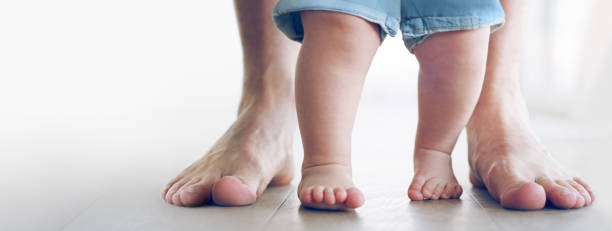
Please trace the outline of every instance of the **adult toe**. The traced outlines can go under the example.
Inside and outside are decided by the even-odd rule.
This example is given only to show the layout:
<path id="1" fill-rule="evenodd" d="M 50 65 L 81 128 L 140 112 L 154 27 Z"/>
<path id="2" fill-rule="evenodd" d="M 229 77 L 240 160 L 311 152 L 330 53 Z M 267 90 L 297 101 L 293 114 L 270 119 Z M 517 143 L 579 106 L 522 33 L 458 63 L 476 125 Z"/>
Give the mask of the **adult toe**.
<path id="1" fill-rule="evenodd" d="M 234 176 L 224 176 L 215 183 L 212 189 L 212 199 L 216 204 L 228 206 L 240 206 L 247 205 L 251 204 L 255 202 L 257 198 L 256 189 L 257 186 L 252 186 L 246 183 L 248 182 L 242 178 Z"/>
<path id="2" fill-rule="evenodd" d="M 562 207 L 565 208 L 580 208 L 584 207 L 585 201 L 585 199 L 577 189 L 570 183 L 572 181 L 566 180 L 556 180 L 555 183 L 564 187 L 569 191 L 571 195 L 573 195 L 574 200 L 574 204 L 572 206 L 571 203 L 571 199 L 570 202 L 566 205 L 571 205 L 568 207 Z"/>
<path id="3" fill-rule="evenodd" d="M 576 194 L 574 189 L 569 185 L 565 185 L 560 181 L 554 181 L 548 178 L 542 178 L 535 181 L 542 186 L 545 191 L 547 199 L 555 206 L 559 208 L 564 208 L 566 209 L 574 207 L 576 204 L 576 198 L 577 194 Z"/>
<path id="4" fill-rule="evenodd" d="M 578 177 L 574 177 L 573 180 L 579 184 L 588 192 L 590 199 L 590 203 L 593 203 L 595 200 L 595 195 L 590 186 L 590 185 L 580 178 Z"/>
<path id="5" fill-rule="evenodd" d="M 197 206 L 208 203 L 210 201 L 211 195 L 212 183 L 210 183 L 202 180 L 188 186 L 184 186 L 184 188 L 180 192 L 180 197 L 181 201 L 184 206 Z"/>
<path id="6" fill-rule="evenodd" d="M 524 183 L 517 184 L 513 187 L 506 188 L 505 190 L 500 191 L 500 204 L 506 208 L 526 210 L 537 210 L 541 209 L 545 206 L 546 200 L 546 194 L 544 189 L 541 185 L 531 182 L 522 182 Z"/>
<path id="7" fill-rule="evenodd" d="M 593 193 L 593 189 L 591 189 L 591 186 L 583 180 L 582 179 L 578 177 L 574 177 L 573 180 L 585 189 L 589 195 L 590 200 L 591 199 L 589 204 L 592 204 L 595 200 L 595 193 Z"/>
<path id="8" fill-rule="evenodd" d="M 178 181 L 182 179 L 182 176 L 177 176 L 164 186 L 164 189 L 162 191 L 162 197 L 165 201 L 166 200 L 166 196 L 169 191 L 173 185 L 177 183 Z"/>
<path id="9" fill-rule="evenodd" d="M 188 182 L 186 179 L 181 179 L 172 185 L 167 191 L 165 195 L 165 200 L 169 203 L 173 204 L 177 204 L 178 202 L 176 194 L 182 186 Z"/>
<path id="10" fill-rule="evenodd" d="M 505 208 L 527 210 L 535 210 L 542 209 L 546 203 L 546 194 L 543 187 L 529 179 L 529 177 L 523 175 L 518 169 L 520 169 L 516 162 L 508 161 L 504 161 L 499 164 L 493 166 L 488 173 L 488 178 L 485 180 L 486 186 L 492 196 Z"/>
<path id="11" fill-rule="evenodd" d="M 579 194 L 584 200 L 584 202 L 583 206 L 587 206 L 591 204 L 592 201 L 590 196 L 589 194 L 583 186 L 576 182 L 572 180 L 569 180 L 568 182 Z"/>

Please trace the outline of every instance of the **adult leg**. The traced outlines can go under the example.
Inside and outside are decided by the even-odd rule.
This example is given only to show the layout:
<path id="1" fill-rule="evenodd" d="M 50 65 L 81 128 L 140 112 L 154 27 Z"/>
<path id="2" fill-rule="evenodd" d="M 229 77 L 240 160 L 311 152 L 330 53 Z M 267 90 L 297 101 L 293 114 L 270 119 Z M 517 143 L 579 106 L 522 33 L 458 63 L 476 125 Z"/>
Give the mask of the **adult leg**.
<path id="1" fill-rule="evenodd" d="M 350 155 L 352 129 L 365 77 L 373 57 L 380 43 L 379 28 L 375 25 L 357 17 L 339 13 L 323 11 L 306 11 L 301 13 L 305 33 L 298 61 L 296 76 L 296 100 L 299 124 L 304 148 L 304 159 L 302 167 L 302 178 L 298 190 L 298 196 L 304 206 L 322 209 L 343 209 L 360 207 L 364 201 L 362 193 L 353 186 Z"/>
<path id="2" fill-rule="evenodd" d="M 293 166 L 291 151 L 296 122 L 292 75 L 297 54 L 298 44 L 289 40 L 276 28 L 272 19 L 272 10 L 278 0 L 235 0 L 235 5 L 243 48 L 244 66 L 244 81 L 243 92 L 237 119 L 234 123 L 209 151 L 206 155 L 184 170 L 164 188 L 163 197 L 167 202 L 182 206 L 195 206 L 205 204 L 211 200 L 220 205 L 245 205 L 253 203 L 269 184 L 288 184 L 293 176 Z"/>
<path id="3" fill-rule="evenodd" d="M 481 29 L 439 33 L 433 35 L 415 48 L 415 54 L 420 64 L 419 85 L 419 119 L 414 154 L 414 165 L 415 175 L 409 188 L 408 195 L 413 200 L 434 199 L 455 199 L 460 197 L 462 190 L 456 179 L 452 169 L 451 154 L 460 133 L 466 125 L 476 105 L 484 79 L 487 52 L 490 29 L 485 27 Z"/>
<path id="4" fill-rule="evenodd" d="M 480 99 L 467 127 L 469 148 L 469 162 L 472 170 L 470 178 L 475 186 L 483 186 L 487 188 L 491 196 L 506 208 L 523 209 L 542 209 L 547 199 L 559 208 L 578 208 L 591 204 L 594 198 L 591 188 L 582 180 L 565 173 L 544 148 L 529 125 L 527 108 L 520 89 L 519 71 L 522 43 L 523 8 L 526 4 L 524 0 L 501 0 L 508 19 L 506 25 L 491 36 L 485 81 Z"/>

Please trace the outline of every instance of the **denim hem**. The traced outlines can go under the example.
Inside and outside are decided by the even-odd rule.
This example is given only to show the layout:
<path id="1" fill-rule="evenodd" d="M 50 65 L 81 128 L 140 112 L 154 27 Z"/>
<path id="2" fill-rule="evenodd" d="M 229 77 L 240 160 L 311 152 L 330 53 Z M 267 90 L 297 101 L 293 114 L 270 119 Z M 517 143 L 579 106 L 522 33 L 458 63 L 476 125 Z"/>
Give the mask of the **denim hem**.
<path id="1" fill-rule="evenodd" d="M 380 37 L 382 42 L 388 33 L 391 36 L 395 36 L 399 27 L 399 19 L 389 16 L 386 12 L 378 10 L 365 6 L 342 0 L 310 0 L 306 1 L 300 0 L 294 0 L 286 4 L 282 4 L 290 1 L 280 1 L 276 6 L 273 13 L 274 20 L 278 28 L 290 38 L 295 41 L 301 42 L 304 34 L 301 18 L 299 12 L 311 10 L 316 10 L 329 11 L 343 13 L 359 17 L 370 22 L 380 26 Z"/>
<path id="2" fill-rule="evenodd" d="M 402 35 L 405 45 L 410 52 L 414 54 L 414 48 L 423 42 L 430 36 L 436 33 L 463 30 L 469 30 L 486 27 L 487 26 L 491 27 L 491 33 L 495 32 L 505 24 L 505 18 L 503 15 L 492 20 L 484 20 L 481 18 L 476 16 L 454 17 L 428 17 L 409 19 L 406 23 L 402 23 Z"/>

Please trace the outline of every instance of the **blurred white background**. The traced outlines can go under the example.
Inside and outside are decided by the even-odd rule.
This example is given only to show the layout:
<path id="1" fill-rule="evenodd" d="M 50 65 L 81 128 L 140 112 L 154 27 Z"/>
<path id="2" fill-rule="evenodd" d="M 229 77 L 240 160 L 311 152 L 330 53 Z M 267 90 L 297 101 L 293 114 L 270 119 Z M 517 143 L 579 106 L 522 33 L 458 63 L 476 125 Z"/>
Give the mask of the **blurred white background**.
<path id="1" fill-rule="evenodd" d="M 141 177 L 146 180 L 145 172 L 155 172 L 168 177 L 181 169 L 168 169 L 163 166 L 181 166 L 201 155 L 234 119 L 240 93 L 242 74 L 240 42 L 231 1 L 87 0 L 5 0 L 0 2 L 0 179 L 2 183 L 0 219 L 11 217 L 16 219 L 2 221 L 2 227 L 45 227 L 59 229 L 115 181 L 131 177 Z M 611 2 L 604 0 L 529 0 L 523 76 L 525 93 L 533 114 L 554 114 L 564 122 L 575 123 L 589 122 L 611 127 L 612 66 L 612 29 Z M 389 38 L 382 45 L 370 72 L 363 98 L 363 105 L 375 105 L 389 111 L 405 108 L 411 113 L 415 112 L 417 62 L 405 49 L 399 38 Z M 62 215 L 51 211 L 62 210 Z"/>
<path id="2" fill-rule="evenodd" d="M 538 0 L 529 2 L 527 9 L 527 24 L 525 36 L 526 41 L 523 74 L 524 89 L 533 110 L 547 111 L 581 119 L 592 119 L 596 118 L 609 121 L 611 109 L 609 89 L 612 85 L 610 64 L 612 63 L 612 17 L 609 13 L 612 8 L 612 3 L 604 0 L 571 1 L 567 0 Z"/>

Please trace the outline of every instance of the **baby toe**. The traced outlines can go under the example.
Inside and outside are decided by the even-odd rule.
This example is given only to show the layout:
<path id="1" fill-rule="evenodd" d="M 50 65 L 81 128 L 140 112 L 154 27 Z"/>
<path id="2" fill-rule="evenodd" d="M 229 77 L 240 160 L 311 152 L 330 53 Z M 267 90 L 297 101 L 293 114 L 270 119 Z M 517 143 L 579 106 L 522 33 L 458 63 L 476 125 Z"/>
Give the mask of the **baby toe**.
<path id="1" fill-rule="evenodd" d="M 438 183 L 435 188 L 432 194 L 432 198 L 430 199 L 437 200 L 440 198 L 440 197 L 444 189 L 446 184 L 444 183 Z"/>
<path id="2" fill-rule="evenodd" d="M 312 195 L 313 187 L 307 187 L 309 188 L 303 189 L 301 190 L 298 196 L 301 202 L 304 203 L 309 204 L 313 202 Z"/>
<path id="3" fill-rule="evenodd" d="M 448 199 L 452 198 L 452 197 L 455 193 L 455 185 L 453 184 L 447 184 L 444 189 L 440 196 L 443 199 Z"/>
<path id="4" fill-rule="evenodd" d="M 436 188 L 438 184 L 438 181 L 433 179 L 429 179 L 424 185 L 421 192 L 422 192 L 423 197 L 426 199 L 431 199 L 433 196 L 434 191 Z"/>
<path id="5" fill-rule="evenodd" d="M 412 189 L 408 191 L 408 197 L 412 200 L 419 201 L 424 200 L 424 196 L 423 195 L 420 191 L 412 190 Z"/>
<path id="6" fill-rule="evenodd" d="M 347 193 L 345 189 L 341 188 L 335 188 L 334 191 L 335 198 L 337 202 L 342 203 L 344 203 L 345 202 L 347 197 Z"/>
<path id="7" fill-rule="evenodd" d="M 320 203 L 324 201 L 324 187 L 322 186 L 317 186 L 313 188 L 312 192 L 312 196 L 313 202 L 318 203 Z"/>
<path id="8" fill-rule="evenodd" d="M 357 208 L 363 205 L 363 204 L 365 200 L 363 195 L 360 190 L 354 187 L 347 189 L 346 194 L 347 192 L 347 197 L 345 203 L 348 208 Z"/>
<path id="9" fill-rule="evenodd" d="M 325 188 L 324 191 L 324 202 L 328 205 L 334 205 L 336 202 L 335 194 L 332 188 Z"/>
<path id="10" fill-rule="evenodd" d="M 453 192 L 454 192 L 451 197 L 451 198 L 456 199 L 460 198 L 460 195 L 461 197 L 463 191 L 461 186 L 459 185 L 455 185 L 453 188 Z"/>
<path id="11" fill-rule="evenodd" d="M 423 200 L 424 198 L 423 194 L 421 192 L 426 180 L 424 178 L 420 177 L 414 177 L 408 189 L 408 197 L 412 200 Z"/>

